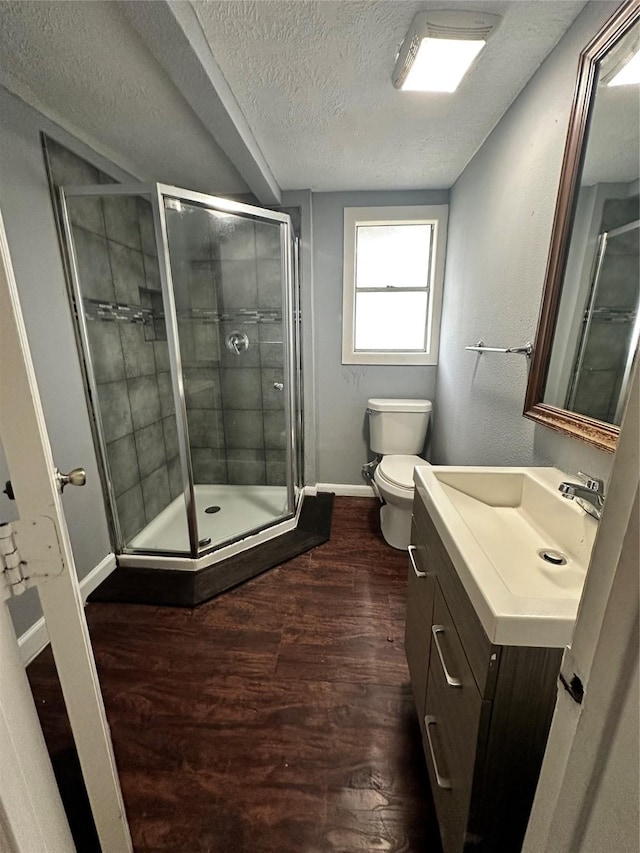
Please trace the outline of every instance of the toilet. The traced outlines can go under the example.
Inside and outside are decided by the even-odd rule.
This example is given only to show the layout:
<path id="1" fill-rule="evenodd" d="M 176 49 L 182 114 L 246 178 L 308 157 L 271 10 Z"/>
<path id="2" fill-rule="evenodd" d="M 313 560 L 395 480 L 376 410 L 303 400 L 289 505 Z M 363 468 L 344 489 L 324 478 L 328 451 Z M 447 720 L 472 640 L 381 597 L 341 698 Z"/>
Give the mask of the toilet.
<path id="1" fill-rule="evenodd" d="M 371 398 L 367 403 L 370 432 L 370 449 L 382 458 L 374 471 L 373 483 L 384 503 L 380 512 L 381 530 L 386 543 L 397 549 L 406 550 L 410 542 L 411 520 L 414 486 L 413 471 L 416 466 L 428 466 L 428 462 L 416 455 L 423 451 L 432 404 L 429 400 L 413 399 L 393 399 Z"/>

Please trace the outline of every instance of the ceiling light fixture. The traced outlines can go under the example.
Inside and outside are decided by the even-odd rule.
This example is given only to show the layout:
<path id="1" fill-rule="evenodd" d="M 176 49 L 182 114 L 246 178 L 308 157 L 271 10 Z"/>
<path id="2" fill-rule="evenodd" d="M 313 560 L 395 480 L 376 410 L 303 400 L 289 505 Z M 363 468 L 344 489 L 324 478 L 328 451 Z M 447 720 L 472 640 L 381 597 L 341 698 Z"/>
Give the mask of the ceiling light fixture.
<path id="1" fill-rule="evenodd" d="M 395 87 L 404 91 L 454 92 L 463 77 L 486 43 L 489 36 L 497 27 L 501 19 L 498 15 L 457 10 L 435 10 L 417 13 L 398 52 L 392 79 Z"/>

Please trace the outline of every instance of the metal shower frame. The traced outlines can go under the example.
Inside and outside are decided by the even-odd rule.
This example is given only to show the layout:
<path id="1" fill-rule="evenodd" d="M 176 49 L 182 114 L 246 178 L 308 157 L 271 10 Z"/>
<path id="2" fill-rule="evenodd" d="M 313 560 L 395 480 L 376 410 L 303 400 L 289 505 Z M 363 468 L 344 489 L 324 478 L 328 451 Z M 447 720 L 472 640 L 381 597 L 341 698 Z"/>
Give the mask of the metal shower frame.
<path id="1" fill-rule="evenodd" d="M 198 565 L 188 565 L 189 569 L 201 568 L 202 558 L 214 556 L 224 547 L 294 519 L 301 506 L 302 484 L 301 464 L 303 439 L 301 429 L 301 402 L 300 319 L 297 254 L 290 215 L 165 184 L 151 184 L 115 184 L 60 187 L 59 192 L 63 230 L 69 259 L 71 286 L 83 356 L 87 365 L 86 376 L 91 399 L 105 495 L 110 507 L 116 553 L 125 556 L 149 555 L 179 561 L 190 557 L 189 564 L 198 559 Z M 283 284 L 283 324 L 286 442 L 287 495 L 287 513 L 266 525 L 243 532 L 240 536 L 206 548 L 199 549 L 195 496 L 179 335 L 164 202 L 165 197 L 211 210 L 279 224 L 281 251 L 281 273 Z M 189 552 L 127 548 L 121 529 L 109 467 L 105 436 L 98 405 L 97 386 L 83 307 L 73 230 L 67 203 L 71 197 L 141 196 L 149 201 L 152 208 L 166 326 L 173 396 L 176 416 L 179 454 L 190 546 Z M 207 565 L 217 561 L 209 558 Z M 255 543 L 247 541 L 246 548 Z"/>

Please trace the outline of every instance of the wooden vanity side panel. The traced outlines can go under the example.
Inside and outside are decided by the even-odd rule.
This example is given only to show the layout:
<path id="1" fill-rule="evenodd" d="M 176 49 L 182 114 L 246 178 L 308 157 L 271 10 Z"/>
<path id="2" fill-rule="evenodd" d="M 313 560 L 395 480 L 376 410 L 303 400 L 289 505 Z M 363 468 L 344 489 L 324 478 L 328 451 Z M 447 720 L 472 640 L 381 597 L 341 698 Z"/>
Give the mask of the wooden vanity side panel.
<path id="1" fill-rule="evenodd" d="M 429 571 L 428 560 L 424 543 L 418 540 L 415 523 L 412 523 L 411 541 L 416 547 L 414 558 L 419 570 L 428 574 L 425 578 L 418 578 L 408 557 L 408 570 L 405 633 L 405 651 L 416 708 L 421 727 L 425 727 L 423 721 L 426 689 L 429 666 L 431 627 L 433 615 L 435 581 L 433 573 Z"/>
<path id="2" fill-rule="evenodd" d="M 555 705 L 558 677 L 563 649 L 530 648 L 503 646 L 484 759 L 481 784 L 475 789 L 471 807 L 469 827 L 470 833 L 483 841 L 472 849 L 489 853 L 500 851 L 518 853 L 522 845 L 539 775 Z"/>
<path id="3" fill-rule="evenodd" d="M 459 635 L 479 690 L 484 699 L 491 699 L 495 688 L 495 680 L 499 665 L 501 647 L 492 645 L 485 632 L 422 500 L 417 493 L 414 502 L 414 517 L 416 528 L 417 541 L 426 545 L 428 563 L 431 570 L 435 572 L 449 609 L 452 614 Z"/>

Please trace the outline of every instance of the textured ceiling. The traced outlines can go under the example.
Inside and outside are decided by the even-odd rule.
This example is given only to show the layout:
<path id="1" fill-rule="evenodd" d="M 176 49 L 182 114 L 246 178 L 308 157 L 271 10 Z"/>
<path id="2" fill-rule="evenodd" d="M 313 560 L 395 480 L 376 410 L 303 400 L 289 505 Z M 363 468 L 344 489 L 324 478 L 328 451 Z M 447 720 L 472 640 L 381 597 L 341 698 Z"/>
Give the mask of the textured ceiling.
<path id="1" fill-rule="evenodd" d="M 429 188 L 449 188 L 502 115 L 584 6 L 584 0 L 526 0 L 483 2 L 410 2 L 403 0 L 326 0 L 320 3 L 313 0 L 194 0 L 194 6 L 217 63 L 225 76 L 272 171 L 283 189 L 310 188 L 315 190 Z M 471 73 L 453 95 L 397 92 L 390 81 L 396 52 L 416 11 L 429 8 L 470 7 L 502 15 L 504 19 Z"/>
<path id="2" fill-rule="evenodd" d="M 583 7 L 585 0 L 477 0 L 418 2 L 411 0 L 194 0 L 192 5 L 215 58 L 274 176 L 283 189 L 310 188 L 317 190 L 429 188 L 450 187 L 508 107 Z M 99 0 L 92 2 L 20 2 L 0 1 L 0 82 L 135 175 L 215 193 L 229 194 L 247 191 L 246 183 L 215 141 L 219 122 L 211 135 L 159 62 L 122 12 L 121 4 Z M 390 83 L 395 54 L 416 11 L 444 6 L 480 9 L 502 15 L 503 21 L 471 73 L 453 96 L 397 92 Z M 158 9 L 165 4 L 149 2 L 145 6 Z M 607 137 L 601 150 L 611 150 Z M 175 46 L 167 42 L 165 54 Z"/>
<path id="3" fill-rule="evenodd" d="M 121 14 L 117 4 L 96 0 L 92 2 L 0 2 L 0 83 L 85 140 L 126 170 L 141 178 L 163 181 L 207 192 L 234 193 L 247 191 L 246 184 Z"/>

